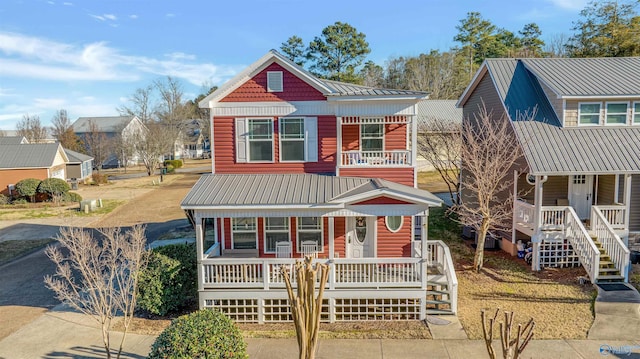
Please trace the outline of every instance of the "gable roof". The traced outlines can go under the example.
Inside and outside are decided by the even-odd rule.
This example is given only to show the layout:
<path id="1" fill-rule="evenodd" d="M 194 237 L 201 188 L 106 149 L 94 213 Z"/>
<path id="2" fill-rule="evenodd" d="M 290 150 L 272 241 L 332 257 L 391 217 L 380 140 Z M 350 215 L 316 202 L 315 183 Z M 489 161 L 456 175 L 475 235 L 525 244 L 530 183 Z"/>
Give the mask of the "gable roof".
<path id="1" fill-rule="evenodd" d="M 66 156 L 59 143 L 44 143 L 42 144 L 20 144 L 4 145 L 0 146 L 0 151 L 3 155 L 0 158 L 0 169 L 6 169 L 31 168 L 48 168 L 52 166 L 59 150 L 67 161 Z"/>
<path id="2" fill-rule="evenodd" d="M 75 133 L 85 133 L 90 132 L 90 124 L 93 122 L 96 126 L 97 130 L 100 132 L 112 133 L 119 132 L 137 117 L 135 116 L 107 116 L 105 117 L 79 117 L 71 126 Z"/>
<path id="3" fill-rule="evenodd" d="M 68 149 L 64 149 L 64 151 L 67 156 L 69 160 L 68 163 L 80 163 L 92 160 L 94 158 L 93 157 Z"/>
<path id="4" fill-rule="evenodd" d="M 548 86 L 556 86 L 552 89 L 560 96 L 572 96 L 576 94 L 577 89 L 585 88 L 582 77 L 574 75 L 572 79 L 560 74 L 563 68 L 574 66 L 585 71 L 596 65 L 608 67 L 611 69 L 593 69 L 595 73 L 605 77 L 610 71 L 613 78 L 620 71 L 620 67 L 629 62 L 640 64 L 640 58 L 622 58 L 623 61 L 591 61 L 595 59 L 561 59 L 573 61 L 555 61 L 556 59 L 487 59 L 459 101 L 458 106 L 464 105 L 479 82 L 485 76 L 490 76 L 495 89 L 502 102 L 520 142 L 531 173 L 537 175 L 563 175 L 579 173 L 585 174 L 640 173 L 640 145 L 637 140 L 640 136 L 640 128 L 633 126 L 607 127 L 563 127 L 541 86 L 542 80 Z M 584 81 L 595 88 L 590 91 L 600 97 L 619 95 L 626 92 L 614 88 L 608 81 L 590 82 L 595 79 L 588 75 Z M 550 85 L 549 79 L 556 75 L 561 76 Z M 625 96 L 632 94 L 636 85 L 631 86 Z M 529 69 L 532 63 L 537 64 L 535 72 Z M 633 73 L 632 78 L 640 75 Z"/>
<path id="5" fill-rule="evenodd" d="M 429 93 L 418 91 L 382 89 L 340 82 L 320 79 L 296 64 L 277 51 L 272 49 L 269 52 L 225 83 L 198 103 L 200 108 L 209 108 L 209 104 L 217 102 L 222 99 L 270 65 L 275 62 L 320 92 L 325 96 L 334 98 L 345 97 L 379 97 L 383 96 L 421 98 L 425 98 Z"/>
<path id="6" fill-rule="evenodd" d="M 259 206 L 302 207 L 306 208 L 324 206 L 328 208 L 338 207 L 348 199 L 371 192 L 372 194 L 385 193 L 394 193 L 400 195 L 411 195 L 415 200 L 434 205 L 438 205 L 443 202 L 430 192 L 380 179 L 320 175 L 314 174 L 204 174 L 193 187 L 181 203 L 183 209 L 209 208 L 220 207 L 252 207 Z"/>
<path id="7" fill-rule="evenodd" d="M 23 144 L 28 143 L 25 137 L 23 136 L 0 136 L 0 145 L 19 144 Z"/>

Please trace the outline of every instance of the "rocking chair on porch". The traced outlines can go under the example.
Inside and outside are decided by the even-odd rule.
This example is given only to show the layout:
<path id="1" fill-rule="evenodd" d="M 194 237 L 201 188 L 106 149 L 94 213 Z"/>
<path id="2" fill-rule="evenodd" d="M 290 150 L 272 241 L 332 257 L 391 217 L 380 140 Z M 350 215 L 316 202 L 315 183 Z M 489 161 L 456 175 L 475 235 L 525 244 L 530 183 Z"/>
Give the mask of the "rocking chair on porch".
<path id="1" fill-rule="evenodd" d="M 317 258 L 317 254 L 318 250 L 317 247 L 317 243 L 314 241 L 303 241 L 301 244 L 301 251 L 302 257 L 310 256 L 312 258 Z"/>
<path id="2" fill-rule="evenodd" d="M 276 243 L 276 258 L 291 258 L 292 256 L 292 251 L 291 242 L 285 241 L 280 241 Z"/>

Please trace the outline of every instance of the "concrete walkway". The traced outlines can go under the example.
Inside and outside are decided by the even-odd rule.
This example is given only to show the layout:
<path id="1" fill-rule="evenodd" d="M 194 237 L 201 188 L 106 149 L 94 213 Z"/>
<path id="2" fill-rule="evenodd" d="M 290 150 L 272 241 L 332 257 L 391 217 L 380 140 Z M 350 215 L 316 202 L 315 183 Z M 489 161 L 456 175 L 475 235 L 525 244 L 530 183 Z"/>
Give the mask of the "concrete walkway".
<path id="1" fill-rule="evenodd" d="M 588 339 L 602 340 L 608 338 L 617 338 L 623 340 L 636 340 L 640 339 L 640 295 L 634 287 L 628 284 L 622 283 L 604 283 L 596 286 L 598 291 L 598 295 L 595 302 L 595 317 L 594 322 L 588 333 Z"/>
<path id="2" fill-rule="evenodd" d="M 59 306 L 0 341 L 0 358 L 12 359 L 29 358 L 105 358 L 100 331 L 92 319 L 80 314 L 66 310 L 63 306 Z M 486 349 L 483 341 L 463 339 L 403 340 L 373 339 L 369 340 L 349 339 L 336 339 L 326 340 L 320 339 L 317 358 L 384 359 L 399 358 L 487 358 Z M 523 358 L 602 358 L 605 353 L 611 357 L 640 358 L 640 337 L 635 340 L 533 340 L 524 352 Z M 247 339 L 249 358 L 267 359 L 276 358 L 297 358 L 297 345 L 295 339 Z M 125 342 L 123 358 L 134 359 L 141 359 L 146 357 L 156 337 L 145 335 L 128 334 Z M 120 336 L 120 333 L 112 333 L 114 346 Z M 499 342 L 493 345 L 500 354 Z"/>

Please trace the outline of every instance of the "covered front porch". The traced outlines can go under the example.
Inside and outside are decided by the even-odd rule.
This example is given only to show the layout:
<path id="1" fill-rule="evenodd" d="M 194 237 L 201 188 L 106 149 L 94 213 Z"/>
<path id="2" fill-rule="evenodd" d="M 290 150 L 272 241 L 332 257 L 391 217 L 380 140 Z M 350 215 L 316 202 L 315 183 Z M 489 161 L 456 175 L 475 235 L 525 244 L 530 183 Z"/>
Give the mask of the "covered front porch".
<path id="1" fill-rule="evenodd" d="M 525 243 L 530 240 L 532 246 L 532 270 L 539 270 L 543 267 L 551 266 L 555 267 L 584 266 L 591 282 L 628 280 L 629 258 L 628 239 L 630 231 L 630 225 L 632 176 L 628 174 L 607 174 L 601 175 L 579 174 L 560 176 L 519 174 L 514 172 L 514 193 L 521 194 L 513 201 L 513 219 L 511 243 L 505 247 L 514 250 L 519 240 Z"/>
<path id="2" fill-rule="evenodd" d="M 296 260 L 309 256 L 315 261 L 327 264 L 330 272 L 325 294 L 327 309 L 324 321 L 361 320 L 424 319 L 427 312 L 456 313 L 457 282 L 449 250 L 442 241 L 427 241 L 428 207 L 441 205 L 441 201 L 430 193 L 383 180 L 312 175 L 204 175 L 181 204 L 195 225 L 198 255 L 200 307 L 217 307 L 237 321 L 259 322 L 288 321 L 289 317 L 282 268 L 292 268 Z M 231 184 L 252 194 L 245 201 L 230 195 Z M 254 183 L 270 186 L 272 192 L 253 192 Z M 415 230 L 416 217 L 421 217 L 422 226 Z M 274 203 L 260 203 L 265 196 Z M 197 204 L 210 200 L 218 204 Z M 303 203 L 308 200 L 311 192 L 312 203 Z"/>

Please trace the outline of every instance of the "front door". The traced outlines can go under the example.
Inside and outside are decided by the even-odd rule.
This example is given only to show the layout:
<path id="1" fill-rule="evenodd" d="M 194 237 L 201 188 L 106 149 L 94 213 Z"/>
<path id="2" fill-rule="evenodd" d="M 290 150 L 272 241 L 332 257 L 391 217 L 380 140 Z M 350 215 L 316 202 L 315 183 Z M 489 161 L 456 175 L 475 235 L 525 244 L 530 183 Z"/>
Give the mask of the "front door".
<path id="1" fill-rule="evenodd" d="M 569 197 L 570 204 L 574 209 L 579 218 L 583 220 L 589 218 L 593 194 L 593 175 L 575 175 L 570 177 L 570 182 L 569 186 L 570 198 Z"/>
<path id="2" fill-rule="evenodd" d="M 373 239 L 375 235 L 375 217 L 368 217 L 361 216 L 357 217 L 348 217 L 347 224 L 347 258 L 358 258 L 373 257 Z"/>

